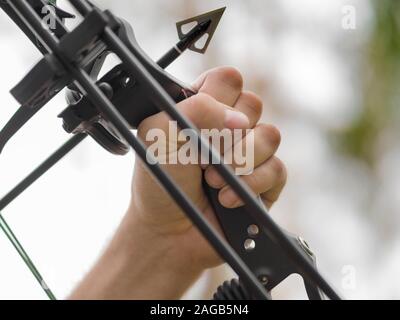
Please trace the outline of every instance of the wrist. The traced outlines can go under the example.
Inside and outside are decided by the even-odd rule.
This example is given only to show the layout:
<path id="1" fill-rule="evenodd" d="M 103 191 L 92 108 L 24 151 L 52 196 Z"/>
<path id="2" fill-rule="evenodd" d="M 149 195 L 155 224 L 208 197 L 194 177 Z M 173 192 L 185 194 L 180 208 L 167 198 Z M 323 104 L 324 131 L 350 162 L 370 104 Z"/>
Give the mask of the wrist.
<path id="1" fill-rule="evenodd" d="M 117 231 L 113 239 L 98 262 L 89 274 L 73 293 L 70 299 L 152 299 L 156 300 L 173 299 L 179 299 L 198 278 L 202 271 L 192 267 L 183 255 L 179 253 L 173 240 L 155 233 L 139 219 L 137 212 L 128 212 Z"/>
<path id="2" fill-rule="evenodd" d="M 139 244 L 141 247 L 137 251 L 141 257 L 144 252 L 151 258 L 147 251 L 153 252 L 159 263 L 163 267 L 165 271 L 184 276 L 197 278 L 203 271 L 199 264 L 193 263 L 191 255 L 185 248 L 180 240 L 181 235 L 185 233 L 191 226 L 190 221 L 187 225 L 182 222 L 174 223 L 168 226 L 158 226 L 142 218 L 147 214 L 139 211 L 135 206 L 131 206 L 120 228 L 121 229 L 119 233 L 121 237 L 118 241 L 121 245 L 124 257 L 128 255 L 125 253 L 129 250 L 132 254 L 132 248 L 136 248 Z M 134 254 L 129 256 L 130 261 L 137 258 Z"/>

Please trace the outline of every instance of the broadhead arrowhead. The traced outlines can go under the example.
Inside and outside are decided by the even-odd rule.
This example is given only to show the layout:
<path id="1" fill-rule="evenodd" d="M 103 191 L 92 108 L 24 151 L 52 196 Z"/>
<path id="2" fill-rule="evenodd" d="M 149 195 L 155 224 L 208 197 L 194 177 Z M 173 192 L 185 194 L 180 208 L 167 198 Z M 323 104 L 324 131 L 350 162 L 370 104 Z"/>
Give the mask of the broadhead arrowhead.
<path id="1" fill-rule="evenodd" d="M 75 16 L 61 9 L 57 6 L 57 0 L 48 0 L 44 1 L 40 0 L 28 0 L 29 3 L 33 8 L 38 10 L 40 13 L 44 5 L 52 6 L 55 10 L 55 12 L 58 18 L 62 19 L 71 18 L 75 18 Z"/>
<path id="2" fill-rule="evenodd" d="M 200 53 L 205 53 L 217 28 L 223 14 L 226 8 L 224 7 L 219 9 L 194 17 L 181 21 L 176 24 L 177 26 L 178 35 L 181 40 L 186 36 L 187 32 L 186 33 L 183 31 L 183 27 L 192 23 L 196 23 L 193 28 L 200 23 L 210 21 L 210 24 L 205 34 L 207 34 L 207 39 L 204 44 L 199 48 L 197 43 L 195 43 L 188 48 L 191 50 Z"/>

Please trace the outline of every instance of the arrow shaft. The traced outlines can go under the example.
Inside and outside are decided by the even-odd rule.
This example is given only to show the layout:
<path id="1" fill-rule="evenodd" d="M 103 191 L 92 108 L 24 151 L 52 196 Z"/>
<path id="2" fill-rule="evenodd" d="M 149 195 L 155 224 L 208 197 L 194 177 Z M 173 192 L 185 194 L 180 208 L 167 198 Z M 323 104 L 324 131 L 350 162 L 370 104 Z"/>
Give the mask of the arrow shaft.
<path id="1" fill-rule="evenodd" d="M 164 69 L 166 68 L 181 55 L 189 48 L 194 44 L 205 34 L 206 34 L 211 24 L 211 20 L 209 20 L 201 23 L 196 26 L 182 39 L 162 57 L 156 62 Z"/>

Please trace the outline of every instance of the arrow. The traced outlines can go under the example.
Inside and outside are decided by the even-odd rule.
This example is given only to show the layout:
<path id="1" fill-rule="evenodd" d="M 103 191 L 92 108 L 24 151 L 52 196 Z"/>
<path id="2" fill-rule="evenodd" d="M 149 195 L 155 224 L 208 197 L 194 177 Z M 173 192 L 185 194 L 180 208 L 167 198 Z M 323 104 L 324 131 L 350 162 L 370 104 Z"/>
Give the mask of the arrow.
<path id="1" fill-rule="evenodd" d="M 194 17 L 181 21 L 176 24 L 180 41 L 172 48 L 157 62 L 162 68 L 166 68 L 184 52 L 188 49 L 192 51 L 204 54 L 207 49 L 218 26 L 222 16 L 226 8 L 225 7 Z M 183 27 L 193 23 L 197 23 L 190 31 L 185 33 Z M 202 47 L 198 47 L 200 39 L 207 34 L 207 39 Z"/>
<path id="2" fill-rule="evenodd" d="M 177 23 L 177 28 L 179 39 L 183 40 L 189 35 L 191 31 L 189 33 L 185 33 L 182 28 L 186 25 L 191 24 L 194 22 L 198 24 L 194 27 L 197 28 L 204 23 L 209 23 L 207 30 L 201 35 L 208 34 L 208 38 L 203 47 L 199 49 L 196 45 L 196 41 L 193 42 L 189 47 L 190 50 L 203 54 L 205 53 L 217 28 L 222 16 L 226 9 L 226 7 L 221 8 L 201 15 L 184 20 Z M 200 36 L 198 39 L 202 38 Z"/>

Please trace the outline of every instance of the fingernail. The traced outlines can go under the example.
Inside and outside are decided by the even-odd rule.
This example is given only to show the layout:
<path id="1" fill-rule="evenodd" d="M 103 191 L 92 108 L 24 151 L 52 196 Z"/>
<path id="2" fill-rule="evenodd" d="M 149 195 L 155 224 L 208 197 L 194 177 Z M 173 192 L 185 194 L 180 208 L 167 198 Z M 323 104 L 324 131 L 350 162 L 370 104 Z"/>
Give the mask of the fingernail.
<path id="1" fill-rule="evenodd" d="M 240 112 L 235 111 L 228 109 L 226 109 L 225 118 L 225 127 L 233 129 L 238 128 L 238 129 L 242 128 L 246 128 L 248 127 L 250 123 L 248 117 L 244 114 Z"/>
<path id="2" fill-rule="evenodd" d="M 210 186 L 216 188 L 220 188 L 224 185 L 224 181 L 220 175 L 219 175 L 215 169 L 210 167 L 210 168 L 207 169 L 205 173 L 206 180 Z"/>
<path id="3" fill-rule="evenodd" d="M 228 188 L 228 189 L 223 190 L 220 195 L 220 201 L 223 206 L 229 208 L 233 208 L 238 202 L 239 201 L 238 198 L 235 193 L 232 189 Z"/>

